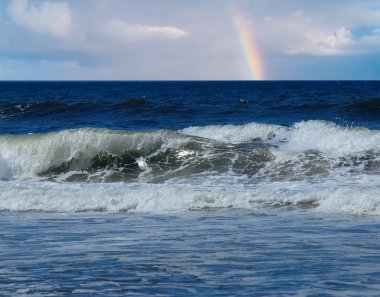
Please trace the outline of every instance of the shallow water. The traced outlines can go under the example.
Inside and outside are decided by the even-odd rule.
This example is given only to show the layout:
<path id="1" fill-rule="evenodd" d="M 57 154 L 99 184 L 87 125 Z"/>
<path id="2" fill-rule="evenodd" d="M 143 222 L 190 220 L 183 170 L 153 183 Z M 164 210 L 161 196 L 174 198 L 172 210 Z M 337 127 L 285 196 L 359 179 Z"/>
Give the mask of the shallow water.
<path id="1" fill-rule="evenodd" d="M 10 212 L 0 214 L 0 244 L 0 296 L 115 296 L 138 295 L 176 296 L 180 295 L 213 296 L 378 296 L 380 289 L 380 222 L 378 218 L 322 214 L 314 211 L 264 209 L 260 211 L 229 210 L 191 212 L 160 215 L 148 214 L 116 214 L 82 213 L 73 214 L 57 213 L 30 213 Z"/>

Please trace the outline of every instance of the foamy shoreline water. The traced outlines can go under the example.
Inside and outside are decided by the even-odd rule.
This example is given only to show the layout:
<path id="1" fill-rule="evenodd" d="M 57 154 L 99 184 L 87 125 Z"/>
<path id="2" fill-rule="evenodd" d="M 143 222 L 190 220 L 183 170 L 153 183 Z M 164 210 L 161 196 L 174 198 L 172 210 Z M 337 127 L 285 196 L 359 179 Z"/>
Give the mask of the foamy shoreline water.
<path id="1" fill-rule="evenodd" d="M 45 182 L 26 182 L 22 183 L 8 182 L 0 182 L 0 211 L 20 211 L 69 212 L 100 211 L 110 213 L 159 213 L 163 214 L 208 209 L 235 209 L 258 210 L 268 208 L 279 208 L 285 210 L 291 208 L 307 209 L 322 212 L 362 215 L 380 215 L 380 191 L 378 187 L 329 187 L 311 186 L 306 184 L 286 183 L 265 184 L 255 187 L 233 186 L 200 186 L 175 184 L 124 184 L 120 183 L 104 184 L 59 183 Z"/>

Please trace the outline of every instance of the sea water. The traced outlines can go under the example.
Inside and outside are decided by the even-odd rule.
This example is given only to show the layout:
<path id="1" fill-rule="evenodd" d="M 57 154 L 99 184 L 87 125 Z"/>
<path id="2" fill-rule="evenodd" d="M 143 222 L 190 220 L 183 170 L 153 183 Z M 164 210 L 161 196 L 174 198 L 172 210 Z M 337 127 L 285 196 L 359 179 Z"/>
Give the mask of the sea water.
<path id="1" fill-rule="evenodd" d="M 380 219 L 380 82 L 257 82 L 230 81 L 226 82 L 0 82 L 0 89 L 0 296 L 62 296 L 189 295 L 356 296 L 378 296 L 380 292 Z"/>

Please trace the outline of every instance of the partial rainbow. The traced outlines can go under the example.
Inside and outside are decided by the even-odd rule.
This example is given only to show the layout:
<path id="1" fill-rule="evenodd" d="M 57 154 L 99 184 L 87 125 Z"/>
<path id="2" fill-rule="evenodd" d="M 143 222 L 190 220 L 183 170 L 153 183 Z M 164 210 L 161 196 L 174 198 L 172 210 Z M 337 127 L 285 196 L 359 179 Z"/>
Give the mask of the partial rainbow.
<path id="1" fill-rule="evenodd" d="M 261 56 L 260 53 L 259 48 L 254 38 L 254 36 L 252 24 L 250 24 L 243 14 L 234 12 L 233 15 L 233 21 L 234 25 L 239 41 L 241 48 L 245 58 L 250 77 L 250 79 L 255 80 L 261 80 L 265 79 L 265 74 Z"/>

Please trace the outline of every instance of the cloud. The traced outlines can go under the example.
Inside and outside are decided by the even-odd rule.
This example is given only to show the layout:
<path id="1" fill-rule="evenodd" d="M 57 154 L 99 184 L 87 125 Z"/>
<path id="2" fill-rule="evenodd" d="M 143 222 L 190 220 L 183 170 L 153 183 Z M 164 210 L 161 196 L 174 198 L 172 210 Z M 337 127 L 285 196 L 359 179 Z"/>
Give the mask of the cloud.
<path id="1" fill-rule="evenodd" d="M 339 47 L 347 45 L 352 44 L 352 34 L 350 30 L 345 28 L 341 28 L 329 35 L 324 42 L 323 45 L 328 48 L 333 49 L 339 48 Z"/>
<path id="2" fill-rule="evenodd" d="M 132 25 L 120 20 L 112 20 L 103 28 L 99 31 L 108 37 L 115 38 L 122 42 L 125 41 L 139 41 L 147 39 L 157 38 L 161 38 L 176 39 L 186 36 L 188 33 L 178 28 L 170 26 L 157 26 L 137 25 L 139 24 Z"/>
<path id="3" fill-rule="evenodd" d="M 353 39 L 353 35 L 349 29 L 343 27 L 331 33 L 327 36 L 320 37 L 308 36 L 306 37 L 309 43 L 305 48 L 298 51 L 300 53 L 307 53 L 315 55 L 322 55 L 320 56 L 329 55 L 340 55 L 348 53 L 350 47 L 354 45 L 355 43 Z"/>
<path id="4" fill-rule="evenodd" d="M 379 52 L 380 39 L 380 35 L 377 29 L 355 38 L 350 29 L 349 29 L 343 27 L 327 35 L 325 35 L 315 31 L 311 33 L 310 32 L 305 35 L 305 39 L 303 43 L 299 43 L 297 48 L 294 48 L 288 51 L 289 54 L 307 54 L 317 56 L 336 56 L 360 54 L 375 52 Z"/>
<path id="5" fill-rule="evenodd" d="M 226 14 L 226 9 L 220 9 L 220 1 L 197 1 L 149 0 L 143 1 L 123 0 L 0 0 L 0 63 L 8 74 L 0 73 L 4 77 L 21 78 L 62 78 L 103 79 L 246 79 L 245 61 L 235 34 L 230 13 Z M 380 11 L 372 7 L 373 0 L 346 0 L 312 1 L 300 0 L 290 1 L 268 0 L 227 0 L 231 12 L 244 12 L 261 53 L 269 79 L 300 78 L 309 77 L 308 66 L 327 64 L 318 72 L 313 72 L 314 78 L 332 77 L 340 69 L 334 61 L 349 61 L 344 67 L 353 67 L 355 61 L 368 61 L 371 68 L 380 53 Z M 364 69 L 366 63 L 357 64 Z M 1 62 L 4 57 L 11 60 Z"/>
<path id="6" fill-rule="evenodd" d="M 333 1 L 334 5 L 340 5 L 341 9 L 333 9 L 325 11 L 326 5 L 318 4 L 314 1 L 310 6 L 296 7 L 290 7 L 287 12 L 271 10 L 271 16 L 263 15 L 260 19 L 252 13 L 252 20 L 256 21 L 256 27 L 260 27 L 261 31 L 257 33 L 259 43 L 265 50 L 267 56 L 289 55 L 294 56 L 300 55 L 319 56 L 345 56 L 379 52 L 379 35 L 376 26 L 379 23 L 375 19 L 372 11 L 367 10 L 365 5 L 360 5 L 356 3 L 347 6 L 343 6 L 339 3 Z"/>
<path id="7" fill-rule="evenodd" d="M 72 21 L 70 7 L 66 2 L 54 2 L 46 1 L 41 3 L 39 7 L 33 5 L 29 5 L 28 0 L 12 0 L 8 7 L 8 12 L 14 22 L 20 26 L 35 32 L 61 37 L 69 35 L 72 29 Z"/>

